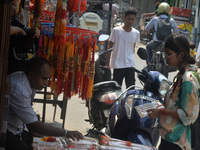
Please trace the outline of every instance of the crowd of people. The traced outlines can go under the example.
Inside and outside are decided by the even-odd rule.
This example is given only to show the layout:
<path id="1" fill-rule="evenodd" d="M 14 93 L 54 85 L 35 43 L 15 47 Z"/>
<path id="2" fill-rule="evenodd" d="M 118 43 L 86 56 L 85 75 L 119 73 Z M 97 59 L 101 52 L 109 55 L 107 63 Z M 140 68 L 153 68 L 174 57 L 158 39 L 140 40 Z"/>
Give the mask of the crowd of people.
<path id="1" fill-rule="evenodd" d="M 147 53 L 147 64 L 148 66 L 151 62 L 152 49 L 156 49 L 161 43 L 164 43 L 164 49 L 165 59 L 169 67 L 174 67 L 178 69 L 178 74 L 174 78 L 173 83 L 171 87 L 167 93 L 164 100 L 164 109 L 152 109 L 148 110 L 148 114 L 150 118 L 157 119 L 159 123 L 157 127 L 159 129 L 161 138 L 161 142 L 158 149 L 161 150 L 166 150 L 170 149 L 177 150 L 185 149 L 183 150 L 200 149 L 199 143 L 194 140 L 199 137 L 198 133 L 199 129 L 199 118 L 197 119 L 199 112 L 199 100 L 198 102 L 200 84 L 197 78 L 198 74 L 193 72 L 188 69 L 190 65 L 196 63 L 195 59 L 190 55 L 190 49 L 192 44 L 190 44 L 186 37 L 178 34 L 178 30 L 177 25 L 173 18 L 169 18 L 170 6 L 165 2 L 158 0 L 153 1 L 157 7 L 156 12 L 149 14 L 144 14 L 143 16 L 153 15 L 149 23 L 145 27 L 144 33 L 149 32 L 154 28 L 154 36 L 152 41 L 148 43 L 146 47 Z M 136 14 L 132 13 L 135 11 L 133 8 L 131 15 L 127 15 L 130 10 L 124 11 L 124 24 L 119 27 L 115 27 L 112 31 L 109 41 L 110 41 L 110 48 L 113 47 L 113 50 L 110 61 L 110 54 L 108 55 L 107 60 L 107 65 L 113 69 L 113 80 L 117 81 L 121 86 L 124 77 L 125 78 L 126 86 L 127 87 L 135 84 L 134 71 L 131 71 L 131 68 L 135 67 L 134 58 L 134 49 L 135 43 L 139 42 L 140 34 L 139 36 L 138 31 L 132 28 Z M 158 39 L 157 35 L 158 23 L 160 19 L 168 19 L 169 21 L 172 32 L 162 40 Z M 132 79 L 128 78 L 130 74 Z"/>
<path id="2" fill-rule="evenodd" d="M 176 76 L 175 76 L 171 87 L 167 93 L 164 100 L 164 109 L 151 109 L 147 111 L 150 118 L 157 119 L 158 117 L 158 128 L 160 132 L 161 142 L 159 146 L 159 150 L 171 149 L 176 150 L 182 149 L 187 150 L 194 149 L 199 144 L 192 145 L 191 130 L 192 128 L 192 135 L 195 131 L 194 125 L 199 113 L 199 103 L 198 99 L 199 95 L 199 82 L 194 70 L 191 71 L 190 64 L 196 64 L 195 59 L 190 54 L 190 49 L 191 45 L 185 37 L 177 34 L 177 26 L 173 18 L 168 17 L 170 5 L 160 0 L 156 0 L 154 2 L 157 7 L 150 22 L 146 25 L 144 33 L 150 31 L 153 27 L 155 31 L 153 40 L 146 46 L 148 58 L 146 63 L 151 63 L 151 50 L 157 47 L 160 43 L 164 42 L 164 47 L 165 59 L 169 67 L 175 67 L 179 70 Z M 44 136 L 61 136 L 75 140 L 83 139 L 85 137 L 78 131 L 71 131 L 46 125 L 45 123 L 39 121 L 32 106 L 32 102 L 37 90 L 41 90 L 48 86 L 51 75 L 51 66 L 48 60 L 37 56 L 35 50 L 31 56 L 26 54 L 30 52 L 21 52 L 13 50 L 13 46 L 19 38 L 18 35 L 27 36 L 24 40 L 30 39 L 29 42 L 21 41 L 32 46 L 34 42 L 40 35 L 40 31 L 36 28 L 29 28 L 19 21 L 16 17 L 20 0 L 12 0 L 11 16 L 12 16 L 10 32 L 11 38 L 9 53 L 7 82 L 10 83 L 10 91 L 9 112 L 6 145 L 6 150 L 20 149 L 21 150 L 28 150 L 32 149 L 33 136 L 41 137 Z M 130 7 L 125 10 L 123 18 L 124 23 L 121 26 L 113 28 L 109 40 L 109 47 L 113 49 L 112 53 L 107 55 L 107 66 L 113 70 L 113 80 L 117 81 L 122 86 L 123 79 L 125 78 L 126 88 L 127 88 L 135 84 L 135 73 L 133 68 L 135 67 L 135 60 L 134 56 L 136 43 L 140 43 L 140 32 L 132 27 L 136 19 L 137 11 L 135 8 Z M 156 35 L 158 22 L 160 18 L 169 19 L 173 32 L 162 41 L 158 39 Z M 148 14 L 144 14 L 144 16 L 148 16 Z M 19 56 L 15 54 L 19 52 Z"/>

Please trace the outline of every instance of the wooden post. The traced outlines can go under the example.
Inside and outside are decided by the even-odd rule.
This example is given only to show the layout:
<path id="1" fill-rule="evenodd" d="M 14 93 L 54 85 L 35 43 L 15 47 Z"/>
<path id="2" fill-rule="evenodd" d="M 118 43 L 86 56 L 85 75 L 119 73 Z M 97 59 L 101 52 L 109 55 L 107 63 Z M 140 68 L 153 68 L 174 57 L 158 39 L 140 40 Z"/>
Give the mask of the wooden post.
<path id="1" fill-rule="evenodd" d="M 5 131 L 7 128 L 7 123 L 6 118 L 3 117 L 3 110 L 4 106 L 5 94 L 6 85 L 5 84 L 7 72 L 7 67 L 8 61 L 7 63 L 8 58 L 8 54 L 10 37 L 10 27 L 11 17 L 10 13 L 11 5 L 11 0 L 0 0 L 0 127 L 1 131 L 0 138 L 0 148 L 3 148 L 5 144 Z"/>

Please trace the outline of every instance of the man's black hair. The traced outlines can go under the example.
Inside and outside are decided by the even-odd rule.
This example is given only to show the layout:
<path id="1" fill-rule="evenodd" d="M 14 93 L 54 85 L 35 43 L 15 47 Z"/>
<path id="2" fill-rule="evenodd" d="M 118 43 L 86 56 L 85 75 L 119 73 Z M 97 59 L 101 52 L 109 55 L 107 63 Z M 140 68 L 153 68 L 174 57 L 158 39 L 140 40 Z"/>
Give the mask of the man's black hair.
<path id="1" fill-rule="evenodd" d="M 31 59 L 30 59 L 27 64 L 25 70 L 25 72 L 26 74 L 32 71 L 37 74 L 41 73 L 41 67 L 46 64 L 49 64 L 51 66 L 50 62 L 46 59 L 41 57 L 35 57 Z"/>
<path id="2" fill-rule="evenodd" d="M 124 12 L 124 16 L 126 17 L 128 15 L 135 15 L 136 17 L 137 11 L 134 7 L 128 7 Z"/>

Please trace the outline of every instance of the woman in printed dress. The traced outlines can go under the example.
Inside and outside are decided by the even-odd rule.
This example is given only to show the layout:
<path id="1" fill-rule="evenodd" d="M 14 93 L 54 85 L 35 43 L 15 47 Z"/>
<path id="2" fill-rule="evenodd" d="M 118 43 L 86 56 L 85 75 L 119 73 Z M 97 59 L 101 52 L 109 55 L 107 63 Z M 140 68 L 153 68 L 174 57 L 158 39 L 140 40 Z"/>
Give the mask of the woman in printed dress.
<path id="1" fill-rule="evenodd" d="M 190 64 L 195 64 L 195 59 L 190 56 L 190 45 L 188 41 L 184 36 L 180 35 L 172 35 L 166 39 L 164 46 L 165 59 L 169 67 L 176 67 L 179 72 L 175 77 L 172 85 L 167 93 L 165 97 L 164 103 L 165 109 L 151 109 L 147 111 L 150 118 L 154 119 L 158 118 L 158 128 L 160 131 L 161 138 L 161 142 L 159 146 L 159 150 L 191 150 L 191 135 L 190 124 L 194 123 L 198 116 L 199 110 L 199 106 L 198 99 L 199 93 L 198 91 L 199 87 L 199 83 L 192 71 L 187 70 Z"/>

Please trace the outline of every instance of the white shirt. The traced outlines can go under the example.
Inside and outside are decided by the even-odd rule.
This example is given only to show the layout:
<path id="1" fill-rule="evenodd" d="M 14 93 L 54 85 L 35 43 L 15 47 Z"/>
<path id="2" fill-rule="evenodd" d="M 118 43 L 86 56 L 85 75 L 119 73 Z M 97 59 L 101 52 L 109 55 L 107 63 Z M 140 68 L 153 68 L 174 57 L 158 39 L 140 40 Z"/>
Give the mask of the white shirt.
<path id="1" fill-rule="evenodd" d="M 36 92 L 36 90 L 31 88 L 29 81 L 24 72 L 18 71 L 20 72 L 15 72 L 11 74 L 7 77 L 7 82 L 11 83 L 10 84 L 9 107 L 8 126 L 8 130 L 14 134 L 19 134 L 23 131 L 24 127 L 25 124 L 29 124 L 38 121 L 36 114 L 33 109 L 32 106 L 32 101 Z"/>
<path id="2" fill-rule="evenodd" d="M 132 27 L 132 31 L 128 32 L 124 31 L 122 27 L 121 26 L 119 27 L 115 27 L 112 32 L 110 36 L 109 41 L 114 42 L 113 50 L 111 56 L 110 67 L 113 68 L 124 68 L 135 67 L 134 52 L 134 47 L 135 43 L 140 42 L 140 35 L 139 31 L 133 28 Z"/>
<path id="3" fill-rule="evenodd" d="M 158 18 L 157 16 L 151 19 L 149 23 L 145 26 L 145 30 L 149 31 L 148 32 L 152 29 L 154 28 L 155 32 L 154 30 L 154 35 L 153 40 L 156 41 L 163 42 L 159 40 L 158 40 L 156 35 L 158 23 L 159 21 L 159 17 L 162 18 L 168 18 L 168 16 L 164 14 L 161 15 L 160 14 Z M 169 20 L 171 24 L 172 32 L 173 33 L 178 33 L 178 29 L 176 24 L 173 18 L 169 18 L 171 19 Z"/>

